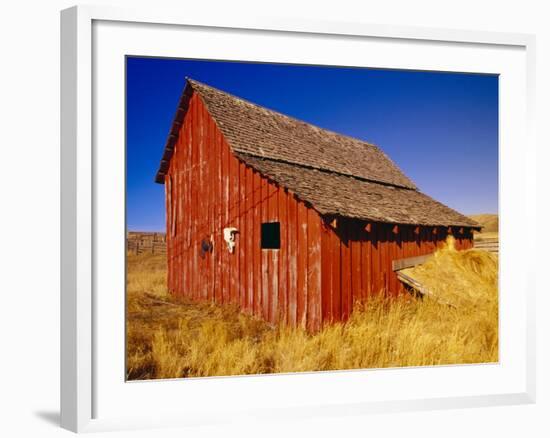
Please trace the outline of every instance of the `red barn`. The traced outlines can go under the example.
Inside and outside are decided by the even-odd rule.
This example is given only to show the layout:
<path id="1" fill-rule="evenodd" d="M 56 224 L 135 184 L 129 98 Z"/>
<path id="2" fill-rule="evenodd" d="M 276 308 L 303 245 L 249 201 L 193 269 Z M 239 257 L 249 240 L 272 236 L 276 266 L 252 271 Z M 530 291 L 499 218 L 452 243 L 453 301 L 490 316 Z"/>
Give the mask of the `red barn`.
<path id="1" fill-rule="evenodd" d="M 238 305 L 242 309 L 273 323 L 281 323 L 318 330 L 325 322 L 347 320 L 355 303 L 377 293 L 398 294 L 402 287 L 393 269 L 392 261 L 432 253 L 449 233 L 454 235 L 458 249 L 472 248 L 472 231 L 480 228 L 477 223 L 420 192 L 412 181 L 375 145 L 332 132 L 254 104 L 188 78 L 179 103 L 155 181 L 165 184 L 169 290 L 175 295 Z"/>

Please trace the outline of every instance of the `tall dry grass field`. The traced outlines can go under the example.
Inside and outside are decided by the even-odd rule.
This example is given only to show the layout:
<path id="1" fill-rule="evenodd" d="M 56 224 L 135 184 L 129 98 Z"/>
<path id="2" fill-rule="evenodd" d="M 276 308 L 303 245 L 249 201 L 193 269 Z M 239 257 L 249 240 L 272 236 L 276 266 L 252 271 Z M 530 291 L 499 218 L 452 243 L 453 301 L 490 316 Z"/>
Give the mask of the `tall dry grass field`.
<path id="1" fill-rule="evenodd" d="M 348 323 L 329 325 L 313 336 L 303 330 L 271 327 L 264 322 L 239 312 L 237 308 L 175 300 L 166 292 L 166 262 L 163 256 L 128 255 L 127 311 L 127 379 L 146 379 L 351 369 L 493 362 L 498 361 L 498 297 L 497 288 L 498 266 L 496 255 L 474 250 L 456 252 L 450 243 L 426 264 L 408 271 L 409 275 L 424 282 L 433 294 L 446 304 L 428 298 L 420 299 L 405 295 L 395 299 L 374 298 L 356 309 Z"/>

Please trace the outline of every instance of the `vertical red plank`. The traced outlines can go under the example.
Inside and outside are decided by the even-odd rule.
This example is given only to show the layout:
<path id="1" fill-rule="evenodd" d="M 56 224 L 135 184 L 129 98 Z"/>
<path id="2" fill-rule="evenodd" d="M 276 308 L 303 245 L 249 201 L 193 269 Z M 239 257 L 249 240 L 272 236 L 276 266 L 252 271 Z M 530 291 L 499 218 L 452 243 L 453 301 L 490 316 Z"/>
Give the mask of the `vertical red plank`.
<path id="1" fill-rule="evenodd" d="M 379 229 L 380 230 L 381 250 L 381 260 L 380 267 L 382 276 L 381 281 L 381 285 L 383 289 L 386 296 L 388 295 L 388 274 L 387 270 L 388 260 L 388 244 L 389 246 L 388 237 L 388 233 L 390 233 L 389 227 L 387 224 L 383 224 Z"/>
<path id="2" fill-rule="evenodd" d="M 183 295 L 189 297 L 192 286 L 192 266 L 190 258 L 192 242 L 192 215 L 193 213 L 191 195 L 192 191 L 191 182 L 192 152 L 191 141 L 191 130 L 189 126 L 189 120 L 187 117 L 182 128 L 186 134 L 183 136 L 184 152 L 183 156 L 184 168 L 184 196 L 183 201 L 186 214 L 185 213 L 184 231 L 185 235 L 184 244 L 180 247 L 181 255 L 181 267 L 184 271 L 184 282 L 182 286 Z"/>
<path id="3" fill-rule="evenodd" d="M 242 232 L 241 227 L 241 219 L 240 215 L 241 205 L 241 197 L 240 188 L 241 184 L 240 179 L 241 175 L 240 168 L 240 162 L 236 157 L 232 155 L 232 161 L 235 163 L 234 168 L 233 195 L 234 215 L 235 218 L 233 226 L 237 228 L 239 234 Z M 234 256 L 234 287 L 235 303 L 240 305 L 241 299 L 241 292 L 240 283 L 241 279 L 240 274 L 240 244 L 239 247 L 235 247 Z M 238 236 L 236 236 L 237 243 L 241 241 Z"/>
<path id="4" fill-rule="evenodd" d="M 332 269 L 332 284 L 330 296 L 331 301 L 332 317 L 334 321 L 342 321 L 342 308 L 341 304 L 342 290 L 341 267 L 341 249 L 342 243 L 341 238 L 337 233 L 337 232 L 331 229 L 330 232 L 330 254 Z"/>
<path id="5" fill-rule="evenodd" d="M 270 302 L 269 297 L 269 263 L 270 259 L 268 251 L 269 250 L 261 249 L 262 259 L 262 317 L 269 321 L 269 306 Z M 268 194 L 269 186 L 267 181 L 268 180 L 262 177 L 261 182 L 262 194 L 261 198 L 262 212 L 262 217 L 261 222 L 263 223 L 267 222 L 269 212 L 268 209 L 269 205 Z"/>
<path id="6" fill-rule="evenodd" d="M 406 228 L 405 239 L 405 252 L 404 250 L 405 257 L 411 257 L 412 255 L 413 242 L 413 238 L 416 228 L 415 226 L 410 226 Z"/>
<path id="7" fill-rule="evenodd" d="M 395 234 L 393 230 L 395 225 L 390 224 L 387 228 L 387 257 L 385 265 L 387 289 L 387 291 L 390 296 L 394 294 L 393 285 L 391 275 L 392 270 L 391 267 L 391 260 L 393 260 L 395 248 Z"/>
<path id="8" fill-rule="evenodd" d="M 177 197 L 176 191 L 177 183 L 177 170 L 175 167 L 172 176 L 171 180 L 172 204 L 172 224 L 171 235 L 175 251 L 176 261 L 173 268 L 177 268 L 177 263 L 179 256 L 178 252 L 178 248 L 175 230 L 177 226 L 177 217 L 176 213 Z M 174 289 L 177 294 L 177 269 L 174 269 L 172 274 L 173 278 Z"/>
<path id="9" fill-rule="evenodd" d="M 185 180 L 187 163 L 186 158 L 186 149 L 185 136 L 182 125 L 180 128 L 180 133 L 177 144 L 177 161 L 175 161 L 181 181 L 178 195 L 181 208 L 178 214 L 180 225 L 178 232 L 179 237 L 178 242 L 178 261 L 177 263 L 180 279 L 178 287 L 178 295 L 183 296 L 185 293 L 185 279 L 187 274 L 186 269 L 187 265 L 184 256 L 184 243 L 186 235 L 185 226 L 186 215 L 183 214 L 186 212 L 186 203 Z M 174 162 L 174 155 L 172 158 L 172 162 Z"/>
<path id="10" fill-rule="evenodd" d="M 390 297 L 393 293 L 391 277 L 391 261 L 393 257 L 395 246 L 395 234 L 393 231 L 394 225 L 390 224 L 386 227 L 387 232 L 386 237 L 387 235 L 387 256 L 385 264 L 386 280 L 387 293 Z"/>
<path id="11" fill-rule="evenodd" d="M 408 229 L 411 227 L 407 225 L 401 225 L 399 228 L 399 232 L 397 238 L 397 259 L 400 259 L 408 257 L 406 252 L 407 238 Z M 392 270 L 392 276 L 394 277 L 394 281 L 396 285 L 396 293 L 399 294 L 403 291 L 402 283 L 397 279 L 397 274 Z"/>
<path id="12" fill-rule="evenodd" d="M 199 189 L 198 197 L 200 200 L 200 206 L 197 210 L 197 221 L 199 230 L 197 236 L 197 249 L 196 247 L 197 258 L 200 268 L 200 274 L 201 280 L 199 284 L 199 298 L 204 301 L 207 296 L 207 289 L 209 281 L 207 267 L 204 259 L 200 255 L 200 248 L 201 242 L 205 237 L 205 223 L 208 216 L 207 206 L 204 199 L 205 194 L 204 189 L 206 187 L 205 170 L 204 162 L 205 158 L 204 126 L 202 118 L 202 109 L 200 103 L 200 98 L 195 101 L 196 112 L 195 110 L 198 141 L 198 157 Z"/>
<path id="13" fill-rule="evenodd" d="M 193 204 L 194 230 L 194 234 L 192 253 L 194 264 L 195 284 L 194 289 L 195 299 L 199 299 L 202 297 L 203 279 L 203 268 L 199 254 L 199 250 L 201 238 L 200 232 L 201 228 L 199 208 L 199 204 L 201 204 L 202 192 L 201 178 L 202 178 L 201 158 L 202 150 L 201 152 L 200 126 L 198 122 L 198 112 L 197 99 L 196 94 L 192 104 L 193 136 L 194 152 L 195 156 L 193 169 L 195 177 L 195 203 Z"/>
<path id="14" fill-rule="evenodd" d="M 295 327 L 298 323 L 297 318 L 297 304 L 298 282 L 298 230 L 297 225 L 298 221 L 297 216 L 297 209 L 298 205 L 296 199 L 290 195 L 288 197 L 288 284 L 288 322 L 291 327 Z"/>
<path id="15" fill-rule="evenodd" d="M 380 278 L 381 280 L 380 269 L 380 253 L 379 230 L 379 223 L 374 224 L 374 222 L 371 226 L 371 232 L 369 233 L 371 245 L 371 249 L 372 257 L 371 255 L 372 269 L 371 268 L 372 277 L 371 275 L 372 292 L 377 295 L 381 293 L 381 285 Z"/>
<path id="16" fill-rule="evenodd" d="M 428 231 L 425 227 L 421 227 L 420 229 L 420 233 L 418 235 L 418 253 L 419 255 L 423 255 L 425 254 L 424 247 L 424 241 Z"/>
<path id="17" fill-rule="evenodd" d="M 321 228 L 321 321 L 323 325 L 332 321 L 332 305 L 331 301 L 332 281 L 332 262 L 331 239 L 330 235 L 332 231 L 329 225 L 322 221 Z"/>
<path id="18" fill-rule="evenodd" d="M 350 223 L 351 243 L 352 273 L 351 271 L 352 287 L 352 300 L 351 309 L 358 302 L 362 301 L 361 270 L 361 251 L 359 237 L 359 225 L 356 220 Z"/>
<path id="19" fill-rule="evenodd" d="M 176 206 L 177 202 L 176 188 L 177 184 L 177 170 L 175 166 L 171 176 L 171 199 L 172 197 L 171 205 L 172 224 L 171 231 L 171 238 L 173 243 L 174 251 L 174 255 L 175 261 L 172 272 L 172 279 L 174 290 L 177 295 L 177 271 L 179 259 L 179 254 L 175 230 L 176 230 L 177 224 Z"/>
<path id="20" fill-rule="evenodd" d="M 246 242 L 246 263 L 245 268 L 247 272 L 247 309 L 252 313 L 254 310 L 254 290 L 255 286 L 254 281 L 254 253 L 257 249 L 254 245 L 254 183 L 253 185 L 254 177 L 253 172 L 249 167 L 245 168 L 246 178 Z"/>
<path id="21" fill-rule="evenodd" d="M 363 273 L 363 286 L 365 290 L 365 295 L 367 299 L 372 296 L 373 291 L 372 282 L 372 246 L 370 233 L 363 229 L 362 255 L 364 264 Z"/>
<path id="22" fill-rule="evenodd" d="M 367 296 L 367 284 L 366 253 L 366 249 L 364 245 L 366 233 L 364 229 L 364 222 L 357 222 L 357 234 L 359 246 L 359 273 L 361 280 L 361 301 L 365 303 Z"/>
<path id="23" fill-rule="evenodd" d="M 239 289 L 239 301 L 241 309 L 245 310 L 247 303 L 247 275 L 246 271 L 247 267 L 246 258 L 246 199 L 247 195 L 246 190 L 246 180 L 245 167 L 243 163 L 239 161 L 239 218 L 238 225 L 239 233 L 237 237 L 238 239 L 239 259 L 239 281 L 238 285 Z"/>
<path id="24" fill-rule="evenodd" d="M 416 244 L 414 249 L 415 251 L 415 256 L 418 256 L 422 254 L 421 247 L 421 241 L 422 237 L 426 231 L 426 227 L 420 227 L 419 233 L 415 235 L 415 240 Z"/>
<path id="25" fill-rule="evenodd" d="M 228 206 L 227 204 L 228 214 L 226 227 L 235 227 L 234 216 L 234 186 L 233 188 L 234 180 L 234 162 L 232 154 L 225 141 L 224 142 L 224 148 L 228 150 L 227 155 L 227 173 L 228 195 Z M 228 278 L 228 298 L 227 302 L 234 303 L 235 293 L 234 287 L 235 287 L 234 271 L 235 261 L 235 249 L 233 253 L 228 252 L 227 264 L 226 266 Z"/>
<path id="26" fill-rule="evenodd" d="M 297 325 L 304 327 L 306 326 L 307 314 L 307 304 L 308 298 L 307 294 L 308 290 L 307 278 L 308 250 L 308 231 L 307 208 L 302 202 L 298 202 L 297 205 L 298 238 L 297 261 Z"/>
<path id="27" fill-rule="evenodd" d="M 211 187 L 210 192 L 210 209 L 209 220 L 210 224 L 209 231 L 209 238 L 211 243 L 215 243 L 215 236 L 220 233 L 217 229 L 217 215 L 216 210 L 217 196 L 217 164 L 218 154 L 216 149 L 215 136 L 215 126 L 212 119 L 203 104 L 203 109 L 208 128 L 208 143 L 209 179 L 208 183 Z M 209 255 L 211 278 L 211 282 L 209 296 L 210 301 L 215 301 L 215 293 L 218 281 L 216 270 L 216 265 L 215 244 Z"/>
<path id="28" fill-rule="evenodd" d="M 214 128 L 212 140 L 214 144 L 215 162 L 215 181 L 212 182 L 215 187 L 215 210 L 216 222 L 214 244 L 213 252 L 215 261 L 215 280 L 214 300 L 218 303 L 223 302 L 223 273 L 222 260 L 225 249 L 223 238 L 223 206 L 222 195 L 223 191 L 222 164 L 222 159 L 223 155 L 222 151 L 221 136 L 215 125 Z"/>
<path id="29" fill-rule="evenodd" d="M 380 271 L 380 288 L 386 296 L 387 289 L 386 291 L 386 270 L 385 272 L 386 264 L 386 254 L 387 250 L 386 233 L 386 224 L 381 224 L 378 228 L 379 234 L 380 251 L 379 254 L 380 263 L 379 267 Z"/>
<path id="30" fill-rule="evenodd" d="M 222 303 L 229 303 L 229 260 L 230 254 L 228 250 L 227 244 L 223 236 L 224 228 L 229 227 L 229 159 L 229 152 L 223 137 L 220 133 L 220 143 L 222 155 L 221 164 L 222 194 L 221 192 L 222 220 L 222 245 L 223 247 L 221 257 L 222 279 Z"/>
<path id="31" fill-rule="evenodd" d="M 176 246 L 178 254 L 178 269 L 176 273 L 176 288 L 178 295 L 181 291 L 181 269 L 179 268 L 181 260 L 181 240 L 180 236 L 181 230 L 181 190 L 180 192 L 181 184 L 181 169 L 179 145 L 179 140 L 176 144 L 176 163 L 180 163 L 179 164 L 175 173 L 175 181 L 176 181 L 174 194 L 175 200 L 175 205 L 174 207 L 176 211 L 175 218 L 176 216 Z"/>
<path id="32" fill-rule="evenodd" d="M 288 320 L 288 230 L 289 226 L 288 222 L 287 205 L 288 193 L 284 190 L 281 187 L 278 192 L 278 204 L 280 227 L 281 236 L 280 237 L 279 263 L 278 270 L 279 275 L 278 288 L 279 318 L 282 323 L 286 325 Z"/>
<path id="33" fill-rule="evenodd" d="M 307 240 L 308 248 L 307 273 L 307 326 L 310 331 L 316 331 L 320 329 L 321 325 L 321 228 L 321 220 L 317 212 L 311 208 L 307 208 L 307 224 L 308 236 Z"/>
<path id="34" fill-rule="evenodd" d="M 228 226 L 238 228 L 238 213 L 239 197 L 238 190 L 239 178 L 238 161 L 229 151 L 229 173 L 230 195 L 230 202 L 229 206 L 230 212 L 230 221 Z M 238 264 L 239 260 L 238 255 L 238 249 L 235 245 L 234 251 L 230 255 L 230 261 L 229 265 L 230 273 L 230 302 L 237 305 L 239 301 L 238 292 L 238 284 L 239 268 Z"/>
<path id="35" fill-rule="evenodd" d="M 422 227 L 421 235 L 422 237 L 423 254 L 427 254 L 431 252 L 432 252 L 431 243 L 430 243 L 433 238 L 434 240 L 434 234 L 430 233 L 428 228 L 426 227 Z"/>
<path id="36" fill-rule="evenodd" d="M 189 257 L 191 261 L 191 298 L 197 299 L 198 279 L 199 275 L 198 270 L 198 261 L 196 257 L 197 223 L 197 216 L 196 207 L 198 203 L 198 188 L 196 183 L 191 185 L 191 209 L 190 216 L 192 221 L 190 225 L 192 238 L 189 249 Z M 191 138 L 191 161 L 189 167 L 192 181 L 197 181 L 198 179 L 196 168 L 198 160 L 197 134 L 195 126 L 195 107 L 194 105 L 195 99 L 192 98 L 190 102 L 189 113 L 190 126 L 189 130 Z"/>
<path id="37" fill-rule="evenodd" d="M 388 261 L 388 278 L 390 290 L 392 295 L 395 296 L 397 293 L 397 277 L 394 275 L 392 267 L 392 261 L 396 259 L 397 257 L 398 244 L 397 243 L 398 235 L 390 227 L 390 257 Z"/>
<path id="38" fill-rule="evenodd" d="M 410 253 L 409 251 L 410 256 L 414 256 L 416 255 L 416 251 L 417 245 L 416 240 L 420 231 L 423 227 L 418 227 L 418 231 L 415 229 L 411 230 L 411 232 L 409 232 L 410 242 Z M 431 228 L 428 227 L 429 232 L 432 232 Z"/>
<path id="39" fill-rule="evenodd" d="M 403 258 L 402 247 L 402 238 L 403 230 L 404 226 L 400 225 L 398 232 L 395 236 L 395 245 L 394 258 L 391 260 L 401 259 Z M 392 264 L 390 262 L 390 273 L 392 280 L 394 291 L 396 295 L 400 293 L 400 283 L 397 278 L 397 276 L 393 270 Z"/>
<path id="40" fill-rule="evenodd" d="M 409 228 L 412 228 L 408 225 L 400 227 L 400 244 L 401 242 L 400 254 L 401 258 L 406 258 L 408 253 L 407 247 L 408 241 L 408 232 Z"/>
<path id="41" fill-rule="evenodd" d="M 342 295 L 341 293 L 342 321 L 348 320 L 351 310 L 352 301 L 351 296 L 351 254 L 350 227 L 348 221 L 342 221 L 341 233 L 342 237 L 341 252 L 341 281 Z"/>
<path id="42" fill-rule="evenodd" d="M 210 170 L 210 159 L 211 155 L 209 140 L 209 128 L 207 116 L 201 100 L 198 101 L 202 137 L 202 169 L 203 173 L 202 177 L 204 186 L 202 191 L 202 195 L 204 199 L 203 204 L 203 214 L 201 238 L 208 242 L 211 235 L 211 208 L 212 190 Z M 211 297 L 211 290 L 213 279 L 210 262 L 211 262 L 211 254 L 207 251 L 202 255 L 204 256 L 201 262 L 204 266 L 205 277 L 204 292 L 203 299 L 209 301 Z M 199 245 L 199 254 L 202 252 Z"/>
<path id="43" fill-rule="evenodd" d="M 184 159 L 185 155 L 183 136 L 180 135 L 176 144 L 176 148 L 175 153 L 172 157 L 171 161 L 175 164 L 177 169 L 176 173 L 177 177 L 177 208 L 178 210 L 176 216 L 177 220 L 176 231 L 177 262 L 176 263 L 177 268 L 176 272 L 177 282 L 177 295 L 181 296 L 184 292 L 183 284 L 185 273 L 184 271 L 185 265 L 183 257 L 183 239 L 184 221 L 185 219 L 183 214 L 185 210 L 184 177 L 186 164 Z"/>
<path id="44" fill-rule="evenodd" d="M 365 302 L 368 296 L 368 269 L 367 265 L 369 258 L 368 260 L 367 248 L 365 244 L 367 238 L 366 234 L 367 234 L 364 228 L 365 225 L 364 222 L 359 222 L 357 226 L 358 226 L 357 233 L 359 241 L 360 274 L 361 280 L 361 298 L 362 302 Z"/>
<path id="45" fill-rule="evenodd" d="M 197 188 L 197 203 L 195 206 L 195 222 L 196 226 L 195 237 L 195 246 L 193 250 L 194 255 L 198 272 L 196 288 L 197 292 L 196 298 L 202 300 L 206 293 L 206 284 L 205 267 L 202 259 L 200 256 L 200 246 L 203 236 L 204 205 L 203 200 L 204 194 L 203 190 L 204 186 L 203 177 L 203 158 L 202 129 L 200 121 L 200 109 L 198 103 L 200 99 L 196 98 L 194 102 L 194 111 L 193 111 L 197 153 L 196 166 L 196 175 L 198 183 Z"/>
<path id="46" fill-rule="evenodd" d="M 206 187 L 206 215 L 204 229 L 204 238 L 209 242 L 211 238 L 212 234 L 213 217 L 212 212 L 213 208 L 212 204 L 213 192 L 211 167 L 211 163 L 213 154 L 211 149 L 210 134 L 210 120 L 201 100 L 200 105 L 201 122 L 203 131 L 204 165 L 204 183 Z M 214 280 L 212 266 L 212 257 L 211 253 L 207 251 L 204 255 L 204 262 L 207 278 L 205 297 L 206 300 L 211 301 L 212 297 Z"/>
<path id="47" fill-rule="evenodd" d="M 279 306 L 278 299 L 278 266 L 279 250 L 267 249 L 269 268 L 268 267 L 269 277 L 268 293 L 269 299 L 269 321 L 273 323 L 277 322 L 279 316 L 278 311 Z M 278 187 L 268 181 L 268 222 L 276 222 L 279 220 L 278 215 Z"/>
<path id="48" fill-rule="evenodd" d="M 175 251 L 176 262 L 174 265 L 173 275 L 173 279 L 174 289 L 176 293 L 178 292 L 177 275 L 177 269 L 179 258 L 177 240 L 176 236 L 177 220 L 177 169 L 175 166 L 172 176 L 171 180 L 172 204 L 172 227 L 171 231 L 173 244 Z"/>
<path id="49" fill-rule="evenodd" d="M 186 296 L 192 298 L 194 291 L 194 286 L 195 270 L 194 261 L 192 257 L 193 252 L 194 234 L 194 210 L 193 206 L 195 189 L 194 184 L 189 184 L 189 190 L 188 194 L 189 198 L 189 204 L 188 221 L 187 225 L 189 230 L 189 243 L 186 248 L 185 261 L 188 272 L 189 282 Z M 194 177 L 193 168 L 195 156 L 193 144 L 194 133 L 192 131 L 192 113 L 190 107 L 186 119 L 187 147 L 189 149 L 187 166 L 186 171 L 189 182 Z"/>
<path id="50" fill-rule="evenodd" d="M 403 227 L 402 236 L 402 254 L 403 258 L 405 258 L 409 257 L 409 243 L 410 239 L 409 234 L 411 231 L 412 226 L 405 226 L 407 227 Z"/>
<path id="51" fill-rule="evenodd" d="M 184 291 L 184 280 L 186 273 L 185 269 L 186 265 L 184 255 L 185 225 L 186 221 L 185 208 L 185 169 L 187 164 L 185 160 L 185 144 L 183 136 L 179 136 L 177 147 L 178 149 L 178 157 L 177 161 L 178 165 L 178 201 L 179 209 L 177 213 L 179 225 L 177 232 L 178 238 L 178 255 L 179 259 L 177 264 L 178 274 L 178 294 L 183 297 Z"/>
<path id="52" fill-rule="evenodd" d="M 167 284 L 169 292 L 173 292 L 171 282 L 171 272 L 172 258 L 171 260 L 172 253 L 171 240 L 169 234 L 170 225 L 169 202 L 169 173 L 168 171 L 164 178 L 165 200 L 165 211 L 166 233 L 167 259 Z"/>
<path id="53" fill-rule="evenodd" d="M 427 233 L 427 239 L 429 243 L 429 250 L 430 252 L 434 252 L 437 247 L 437 241 L 436 236 L 433 235 L 433 233 Z"/>
<path id="54" fill-rule="evenodd" d="M 171 235 L 170 236 L 171 224 L 171 171 L 169 170 L 165 178 L 166 214 L 166 233 L 167 247 L 168 269 L 167 280 L 169 292 L 174 292 L 172 281 L 172 270 L 173 262 L 172 257 L 173 249 Z"/>
<path id="55" fill-rule="evenodd" d="M 254 201 L 254 214 L 253 245 L 254 269 L 254 314 L 260 318 L 262 315 L 262 259 L 260 241 L 260 227 L 262 216 L 261 196 L 262 192 L 261 187 L 261 178 L 258 173 L 259 172 L 254 171 L 253 181 Z"/>

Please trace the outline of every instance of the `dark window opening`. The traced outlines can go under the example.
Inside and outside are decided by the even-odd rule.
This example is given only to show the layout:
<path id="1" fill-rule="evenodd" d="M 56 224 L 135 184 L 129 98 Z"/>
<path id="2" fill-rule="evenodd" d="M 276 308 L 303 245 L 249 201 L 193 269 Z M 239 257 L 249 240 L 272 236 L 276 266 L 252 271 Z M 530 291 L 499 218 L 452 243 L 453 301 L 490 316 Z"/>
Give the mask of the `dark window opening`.
<path id="1" fill-rule="evenodd" d="M 261 223 L 261 249 L 280 249 L 280 222 L 272 222 L 268 223 Z"/>

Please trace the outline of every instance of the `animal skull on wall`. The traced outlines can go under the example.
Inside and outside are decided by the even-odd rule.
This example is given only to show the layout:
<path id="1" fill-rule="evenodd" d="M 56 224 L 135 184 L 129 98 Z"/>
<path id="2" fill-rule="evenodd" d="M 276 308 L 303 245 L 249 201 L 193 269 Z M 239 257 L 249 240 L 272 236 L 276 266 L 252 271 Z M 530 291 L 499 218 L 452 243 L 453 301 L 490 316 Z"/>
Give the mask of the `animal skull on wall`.
<path id="1" fill-rule="evenodd" d="M 224 228 L 223 232 L 224 238 L 227 244 L 229 252 L 232 253 L 234 252 L 234 248 L 236 244 L 235 240 L 235 236 L 238 232 L 237 228 L 231 227 L 226 227 L 228 228 Z"/>

